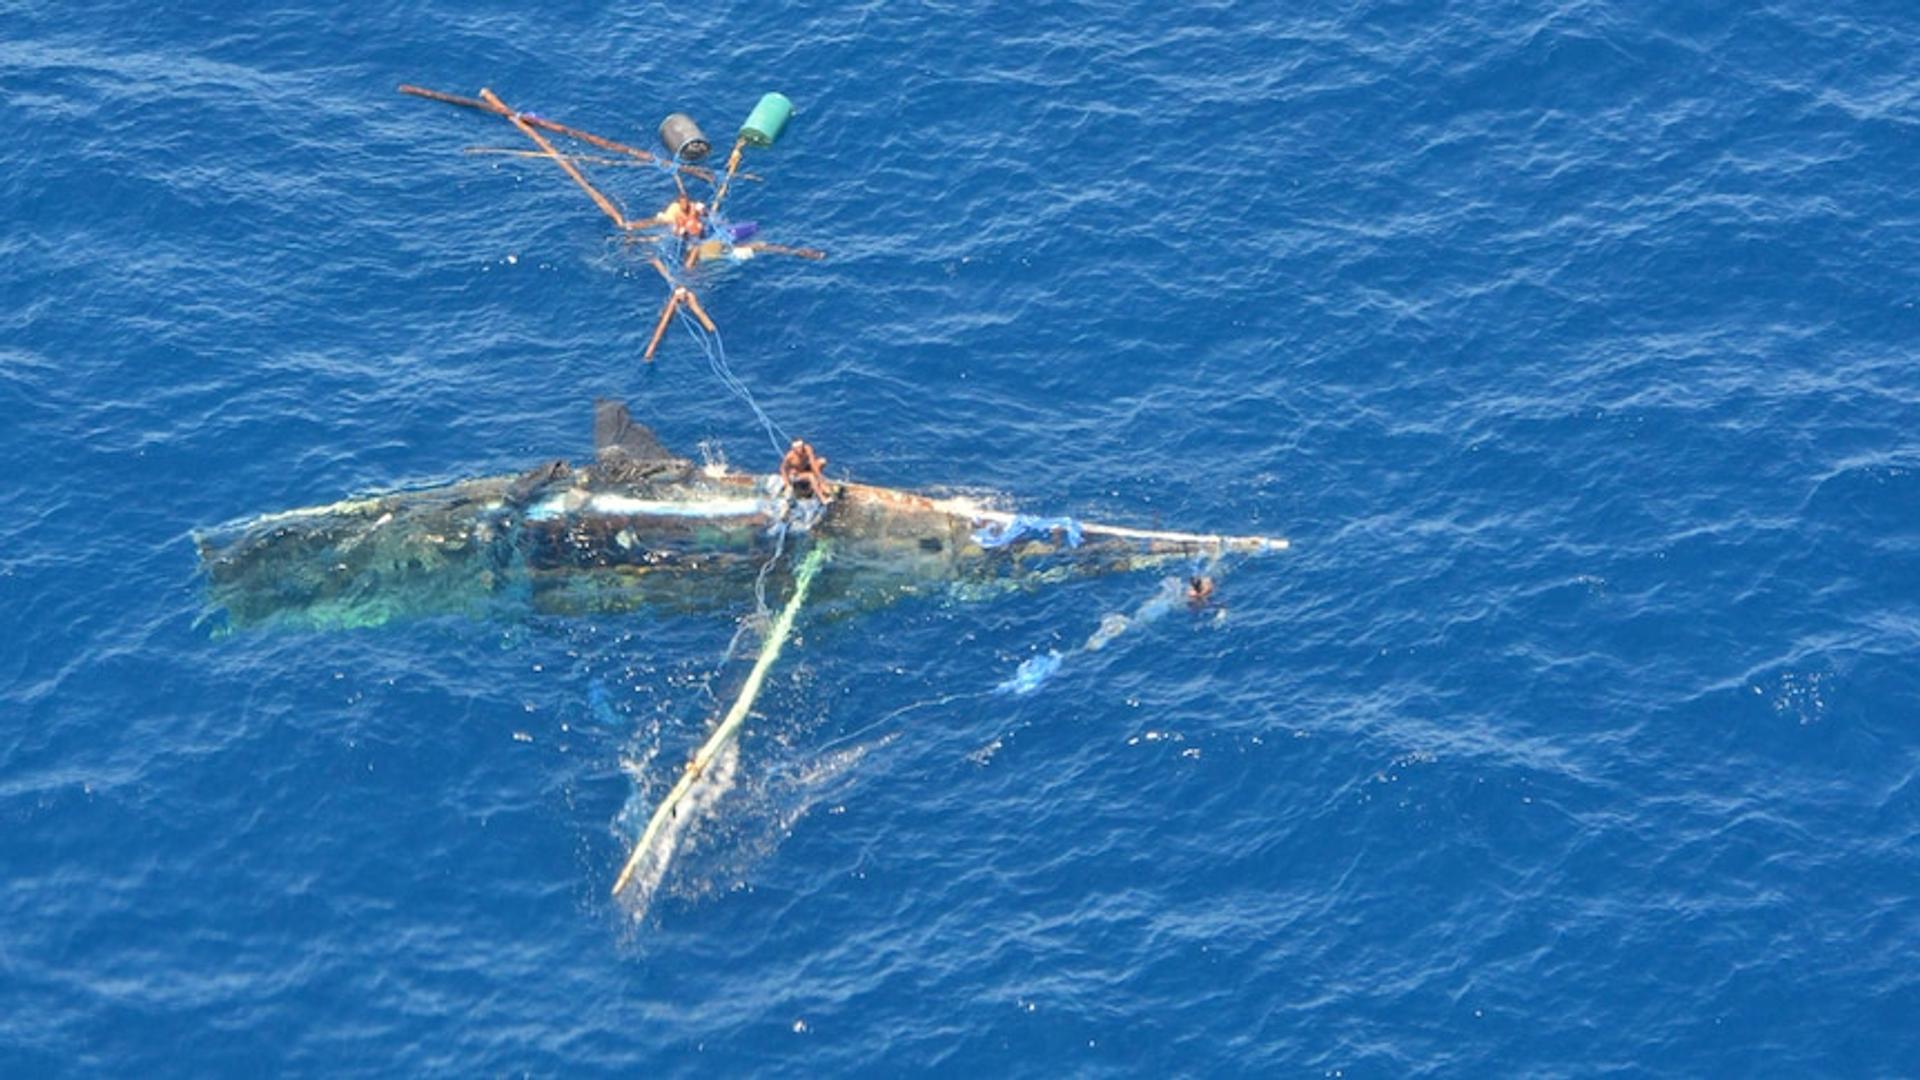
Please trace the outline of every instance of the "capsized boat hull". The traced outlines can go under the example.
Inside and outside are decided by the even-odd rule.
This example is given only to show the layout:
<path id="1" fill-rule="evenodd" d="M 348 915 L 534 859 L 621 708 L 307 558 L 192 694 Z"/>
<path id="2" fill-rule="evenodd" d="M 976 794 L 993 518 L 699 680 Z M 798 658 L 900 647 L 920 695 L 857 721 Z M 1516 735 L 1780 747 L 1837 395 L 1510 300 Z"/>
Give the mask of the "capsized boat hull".
<path id="1" fill-rule="evenodd" d="M 840 482 L 827 504 L 785 499 L 778 479 L 698 466 L 670 456 L 621 410 L 593 465 L 576 469 L 558 461 L 517 477 L 494 477 L 377 495 L 246 520 L 196 535 L 211 603 L 233 628 L 275 625 L 328 629 L 378 625 L 400 618 L 455 614 L 483 617 L 520 613 L 582 614 L 656 608 L 683 611 L 739 610 L 760 589 L 777 596 L 785 577 L 766 570 L 777 558 L 794 556 L 817 537 L 832 537 L 835 552 L 815 587 L 816 606 L 865 607 L 910 595 L 945 592 L 963 596 L 1086 574 L 1118 572 L 1229 553 L 1282 550 L 1286 540 L 1142 530 L 1057 519 L 1031 519 L 959 498 L 938 498 L 876 486 Z"/>

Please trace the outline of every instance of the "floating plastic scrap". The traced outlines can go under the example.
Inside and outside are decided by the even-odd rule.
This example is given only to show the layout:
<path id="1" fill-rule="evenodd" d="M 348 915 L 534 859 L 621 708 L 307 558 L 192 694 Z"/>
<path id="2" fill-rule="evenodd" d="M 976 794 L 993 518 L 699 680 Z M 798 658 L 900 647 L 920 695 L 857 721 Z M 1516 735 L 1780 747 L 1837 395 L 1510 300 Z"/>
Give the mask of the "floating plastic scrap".
<path id="1" fill-rule="evenodd" d="M 1050 518 L 1025 515 L 1017 515 L 1005 523 L 990 523 L 972 533 L 972 540 L 982 548 L 993 549 L 1009 545 L 1027 536 L 1045 536 L 1057 531 L 1064 533 L 1066 547 L 1077 548 L 1082 542 L 1082 526 L 1071 517 L 1056 517 Z"/>
<path id="2" fill-rule="evenodd" d="M 1060 668 L 1063 656 L 1055 650 L 1045 654 L 1034 656 L 1021 664 L 1014 675 L 995 687 L 995 692 L 1019 696 L 1031 693 Z"/>

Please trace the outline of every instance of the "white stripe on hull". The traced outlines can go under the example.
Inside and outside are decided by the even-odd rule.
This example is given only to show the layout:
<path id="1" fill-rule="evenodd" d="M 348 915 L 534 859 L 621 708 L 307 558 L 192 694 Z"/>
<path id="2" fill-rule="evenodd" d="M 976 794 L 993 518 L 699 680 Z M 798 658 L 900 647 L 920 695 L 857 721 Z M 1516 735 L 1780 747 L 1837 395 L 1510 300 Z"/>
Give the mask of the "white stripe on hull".
<path id="1" fill-rule="evenodd" d="M 528 519 L 536 521 L 550 520 L 571 514 L 631 517 L 641 516 L 698 519 L 731 519 L 766 515 L 770 509 L 764 501 L 756 498 L 716 498 L 693 501 L 648 499 L 600 492 L 575 505 L 567 495 L 556 496 L 531 507 L 527 514 Z"/>

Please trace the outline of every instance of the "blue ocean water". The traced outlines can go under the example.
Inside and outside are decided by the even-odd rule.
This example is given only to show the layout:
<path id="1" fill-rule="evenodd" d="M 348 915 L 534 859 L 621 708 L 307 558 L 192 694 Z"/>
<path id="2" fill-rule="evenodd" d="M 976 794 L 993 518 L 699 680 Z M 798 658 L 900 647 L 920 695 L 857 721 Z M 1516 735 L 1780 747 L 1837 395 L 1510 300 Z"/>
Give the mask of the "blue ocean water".
<path id="1" fill-rule="evenodd" d="M 144 7 L 21 2 L 4 13 L 0 91 L 12 121 L 0 162 L 0 606 L 0 1073 L 610 1073 L 633 1075 L 1896 1075 L 1920 1072 L 1920 675 L 1920 314 L 1920 18 L 1901 4 L 873 4 L 816 10 L 753 4 Z M 1220 619 L 1176 613 L 1076 654 L 1106 614 L 1136 611 L 1160 585 L 1151 575 L 1102 578 L 970 604 L 922 603 L 800 628 L 743 740 L 736 784 L 692 832 L 661 895 L 638 917 L 604 895 L 645 810 L 741 679 L 730 619 L 687 616 L 421 622 L 336 634 L 211 634 L 189 537 L 195 527 L 363 492 L 587 456 L 591 399 L 622 395 L 672 445 L 770 469 L 764 435 L 683 338 L 642 366 L 660 286 L 550 164 L 461 151 L 518 144 L 503 123 L 393 93 L 398 82 L 476 92 L 637 143 L 674 108 L 723 135 L 770 88 L 799 110 L 733 206 L 774 240 L 827 248 L 824 264 L 766 259 L 728 270 L 707 292 L 736 369 L 771 415 L 862 481 L 997 493 L 1034 512 L 1292 537 L 1294 550 L 1227 570 Z M 665 198 L 656 172 L 599 173 L 629 209 Z M 1033 693 L 993 695 L 1027 660 L 1071 654 Z"/>

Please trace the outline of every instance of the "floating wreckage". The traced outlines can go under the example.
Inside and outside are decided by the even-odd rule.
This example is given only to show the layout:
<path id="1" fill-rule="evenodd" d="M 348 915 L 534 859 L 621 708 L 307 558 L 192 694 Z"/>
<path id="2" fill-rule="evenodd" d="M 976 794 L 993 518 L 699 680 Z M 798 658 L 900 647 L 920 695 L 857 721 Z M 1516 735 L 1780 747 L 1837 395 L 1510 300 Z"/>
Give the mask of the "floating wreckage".
<path id="1" fill-rule="evenodd" d="M 1141 529 L 994 510 L 967 498 L 942 498 L 840 480 L 829 502 L 789 498 L 778 476 L 743 474 L 677 457 L 615 401 L 596 406 L 596 459 L 579 467 L 555 460 L 520 475 L 476 479 L 270 514 L 196 533 L 211 602 L 232 630 L 266 626 L 314 629 L 369 627 L 404 618 L 441 615 L 594 614 L 653 608 L 691 612 L 737 610 L 751 601 L 768 562 L 800 557 L 809 543 L 830 538 L 833 554 L 814 587 L 818 603 L 853 610 L 879 606 L 906 596 L 944 594 L 965 598 L 1079 576 L 1123 572 L 1230 553 L 1263 553 L 1287 548 L 1286 539 Z"/>
<path id="2" fill-rule="evenodd" d="M 736 179 L 759 180 L 756 175 L 739 172 L 746 149 L 773 147 L 793 114 L 793 104 L 781 93 L 765 93 L 742 124 L 721 172 L 697 164 L 710 156 L 713 146 L 690 115 L 678 112 L 666 116 L 657 130 L 664 155 L 512 108 L 487 87 L 475 99 L 403 83 L 399 92 L 501 116 L 535 145 L 534 151 L 481 146 L 468 149 L 472 153 L 544 157 L 556 163 L 628 240 L 649 245 L 647 260 L 669 289 L 643 357 L 651 363 L 675 314 L 684 314 L 709 335 L 717 335 L 717 327 L 699 298 L 695 273 L 704 263 L 741 262 L 767 253 L 816 260 L 826 257 L 823 251 L 756 240 L 760 227 L 753 221 L 731 221 L 722 207 Z M 670 176 L 676 193 L 659 212 L 643 217 L 629 217 L 582 169 L 588 165 L 651 165 Z M 544 133 L 551 133 L 617 155 L 612 157 L 562 153 Z M 697 200 L 687 186 L 687 177 L 711 186 L 710 196 Z"/>
<path id="3" fill-rule="evenodd" d="M 654 609 L 743 614 L 749 602 L 764 616 L 769 585 L 784 595 L 737 697 L 654 811 L 612 888 L 643 906 L 673 857 L 683 808 L 704 803 L 694 793 L 724 788 L 727 753 L 805 606 L 848 613 L 926 594 L 975 599 L 1071 578 L 1187 563 L 1196 569 L 1232 554 L 1258 554 L 1287 549 L 1285 538 L 1167 531 L 1017 514 L 964 498 L 945 498 L 824 478 L 822 459 L 796 438 L 776 475 L 743 474 L 681 458 L 668 450 L 618 402 L 600 401 L 595 409 L 595 459 L 585 466 L 554 460 L 522 474 L 474 479 L 260 516 L 196 533 L 210 610 L 227 632 L 259 627 L 347 630 L 423 616 L 582 615 Z M 475 99 L 403 84 L 403 93 L 493 114 L 508 121 L 535 149 L 476 147 L 469 152 L 547 158 L 587 195 L 628 241 L 649 246 L 645 258 L 670 289 L 643 355 L 651 362 L 676 314 L 699 344 L 718 379 L 753 411 L 778 454 L 789 440 L 729 367 L 719 332 L 695 288 L 702 265 L 775 253 L 819 260 L 825 253 L 755 240 L 757 225 L 729 219 L 722 208 L 735 182 L 759 179 L 739 169 L 747 149 L 773 146 L 791 117 L 793 104 L 777 92 L 763 96 L 740 128 L 722 169 L 708 168 L 714 146 L 690 115 L 671 113 L 658 126 L 661 154 L 512 108 L 488 88 Z M 654 166 L 671 177 L 675 195 L 659 213 L 634 219 L 587 177 L 586 166 Z M 1076 652 L 1096 651 L 1130 626 L 1149 623 L 1181 601 L 1180 581 L 1172 577 L 1130 617 L 1112 614 Z M 1057 651 L 1033 659 L 990 693 L 1027 694 L 1043 684 L 1066 658 Z M 586 144 L 602 154 L 562 153 L 548 135 Z M 1190 604 L 1205 604 L 1211 579 L 1195 575 Z M 689 191 L 689 179 L 712 190 L 703 200 Z M 783 581 L 769 573 L 784 562 L 793 572 Z"/>
<path id="4" fill-rule="evenodd" d="M 615 896 L 643 881 L 649 894 L 674 854 L 672 822 L 704 773 L 732 743 L 811 593 L 827 610 L 855 611 L 922 594 L 974 599 L 1053 581 L 1286 549 L 1283 538 L 1165 531 L 1017 514 L 961 498 L 939 498 L 883 487 L 836 481 L 830 500 L 796 499 L 779 477 L 737 473 L 676 457 L 617 401 L 596 404 L 594 462 L 577 467 L 556 459 L 517 476 L 497 476 L 271 514 L 195 534 L 212 608 L 224 613 L 228 627 L 355 628 L 432 615 L 591 614 L 655 608 L 684 611 L 737 611 L 756 599 L 771 567 L 785 559 L 794 566 L 783 605 L 737 698 L 655 811 L 614 886 Z"/>

